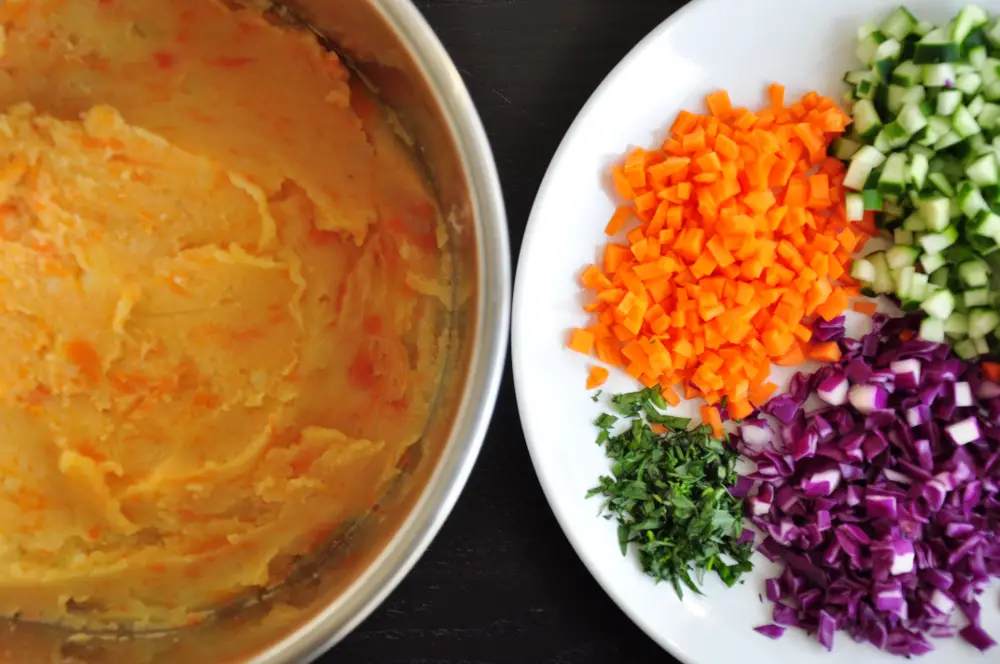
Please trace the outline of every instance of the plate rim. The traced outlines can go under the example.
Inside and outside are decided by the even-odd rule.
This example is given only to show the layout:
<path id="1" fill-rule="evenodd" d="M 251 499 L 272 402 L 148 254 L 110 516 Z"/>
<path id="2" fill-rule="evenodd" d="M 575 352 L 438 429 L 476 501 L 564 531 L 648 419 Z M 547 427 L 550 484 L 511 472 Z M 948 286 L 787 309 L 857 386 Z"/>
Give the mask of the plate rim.
<path id="1" fill-rule="evenodd" d="M 540 462 L 530 439 L 529 428 L 523 415 L 523 390 L 519 387 L 526 378 L 520 368 L 518 348 L 522 329 L 519 303 L 528 295 L 521 292 L 529 286 L 525 283 L 520 267 L 540 223 L 538 217 L 541 201 L 551 187 L 558 166 L 565 157 L 567 146 L 575 140 L 584 122 L 606 90 L 623 74 L 648 46 L 676 28 L 688 14 L 714 4 L 723 4 L 728 0 L 691 0 L 663 20 L 631 47 L 626 55 L 608 72 L 577 113 L 548 164 L 544 177 L 536 193 L 521 242 L 515 274 L 511 313 L 511 362 L 518 416 L 535 475 L 541 487 L 549 509 L 555 518 L 563 534 L 592 578 L 623 614 L 651 640 L 681 664 L 698 664 L 693 659 L 658 634 L 650 622 L 630 607 L 625 599 L 598 570 L 592 559 L 583 553 L 585 549 L 584 543 L 571 529 L 569 515 L 559 510 L 554 495 L 555 489 L 539 469 Z"/>

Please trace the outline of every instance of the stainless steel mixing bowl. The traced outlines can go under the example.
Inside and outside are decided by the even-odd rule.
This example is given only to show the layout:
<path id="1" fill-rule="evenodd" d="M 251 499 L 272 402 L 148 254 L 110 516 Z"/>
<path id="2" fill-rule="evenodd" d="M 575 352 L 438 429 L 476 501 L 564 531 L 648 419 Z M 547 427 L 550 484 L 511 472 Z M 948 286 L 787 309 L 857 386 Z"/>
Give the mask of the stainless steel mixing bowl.
<path id="1" fill-rule="evenodd" d="M 489 144 L 466 88 L 444 49 L 410 0 L 288 0 L 279 9 L 284 19 L 307 26 L 342 56 L 397 114 L 427 170 L 448 219 L 456 289 L 450 329 L 450 352 L 434 414 L 420 445 L 409 457 L 404 479 L 380 504 L 373 515 L 311 564 L 301 568 L 283 588 L 248 606 L 235 607 L 207 625 L 156 635 L 106 637 L 72 633 L 52 627 L 9 621 L 0 627 L 0 662 L 7 664 L 206 664 L 218 662 L 289 663 L 311 661 L 357 626 L 391 591 L 416 562 L 446 519 L 465 483 L 481 446 L 494 405 L 507 349 L 510 288 L 510 253 L 501 191 Z"/>

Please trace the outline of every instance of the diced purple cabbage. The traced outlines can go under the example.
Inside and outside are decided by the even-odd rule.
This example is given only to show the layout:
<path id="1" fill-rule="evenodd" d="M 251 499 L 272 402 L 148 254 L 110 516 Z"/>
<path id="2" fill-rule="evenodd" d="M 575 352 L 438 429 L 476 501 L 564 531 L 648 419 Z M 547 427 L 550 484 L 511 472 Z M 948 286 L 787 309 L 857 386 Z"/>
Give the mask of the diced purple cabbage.
<path id="1" fill-rule="evenodd" d="M 962 638 L 978 649 L 984 652 L 992 647 L 996 645 L 996 641 L 989 636 L 986 632 L 976 625 L 970 625 L 959 632 Z"/>
<path id="2" fill-rule="evenodd" d="M 729 490 L 731 495 L 736 498 L 743 498 L 748 495 L 753 485 L 753 481 L 747 477 L 741 476 L 737 481 L 736 485 L 732 486 Z"/>
<path id="3" fill-rule="evenodd" d="M 828 651 L 833 650 L 834 634 L 837 626 L 836 621 L 826 610 L 821 609 L 819 612 L 819 620 L 817 632 L 818 640 Z"/>
<path id="4" fill-rule="evenodd" d="M 846 331 L 846 316 L 839 316 L 829 321 L 819 318 L 813 325 L 813 338 L 818 341 L 824 342 L 831 341 L 839 341 L 844 338 Z"/>
<path id="5" fill-rule="evenodd" d="M 995 643 L 980 627 L 978 596 L 986 590 L 990 578 L 1000 578 L 1000 385 L 983 380 L 981 369 L 954 357 L 948 347 L 918 339 L 900 340 L 900 333 L 913 329 L 918 318 L 912 315 L 896 319 L 875 315 L 872 332 L 859 341 L 842 336 L 836 323 L 826 328 L 841 347 L 842 360 L 811 375 L 796 374 L 788 392 L 761 408 L 767 418 L 753 422 L 749 441 L 737 434 L 735 443 L 758 468 L 759 489 L 748 500 L 747 516 L 765 534 L 757 550 L 784 567 L 780 576 L 767 582 L 767 598 L 775 603 L 773 623 L 757 630 L 775 639 L 788 627 L 804 628 L 830 649 L 836 631 L 899 656 L 918 656 L 933 649 L 928 639 L 959 636 L 983 651 Z M 815 395 L 826 405 L 806 413 L 802 406 Z"/>
<path id="6" fill-rule="evenodd" d="M 816 391 L 818 396 L 825 402 L 833 406 L 841 406 L 847 403 L 848 390 L 850 386 L 846 375 L 838 374 L 827 378 L 819 384 Z"/>
<path id="7" fill-rule="evenodd" d="M 771 639 L 779 639 L 784 633 L 786 628 L 775 624 L 770 624 L 761 626 L 755 628 L 755 631 Z"/>

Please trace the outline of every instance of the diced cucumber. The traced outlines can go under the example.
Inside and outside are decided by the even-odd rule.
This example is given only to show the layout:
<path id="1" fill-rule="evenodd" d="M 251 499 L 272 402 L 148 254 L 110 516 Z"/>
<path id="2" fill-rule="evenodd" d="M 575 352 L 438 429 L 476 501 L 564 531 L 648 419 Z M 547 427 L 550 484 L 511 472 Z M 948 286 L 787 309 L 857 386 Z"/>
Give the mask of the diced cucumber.
<path id="1" fill-rule="evenodd" d="M 916 64 L 931 65 L 938 63 L 945 63 L 958 62 L 962 60 L 962 51 L 961 44 L 963 40 L 955 40 L 945 28 L 937 28 L 926 35 L 915 45 L 913 59 Z M 869 35 L 869 42 L 865 46 L 865 52 L 870 50 L 873 56 L 879 44 L 875 44 L 873 48 L 871 43 L 875 38 Z"/>
<path id="2" fill-rule="evenodd" d="M 980 44 L 966 48 L 966 58 L 970 65 L 978 69 L 984 65 L 988 58 L 988 51 L 985 45 Z"/>
<path id="3" fill-rule="evenodd" d="M 906 184 L 907 161 L 905 153 L 899 152 L 889 155 L 883 167 L 878 183 L 878 190 L 884 194 L 897 195 L 904 193 Z"/>
<path id="4" fill-rule="evenodd" d="M 912 31 L 913 34 L 919 37 L 925 36 L 932 31 L 935 27 L 931 22 L 924 20 L 919 20 L 915 26 Z"/>
<path id="5" fill-rule="evenodd" d="M 979 134 L 982 130 L 977 121 L 974 113 L 970 111 L 967 107 L 960 105 L 951 118 L 952 126 L 953 130 L 963 139 Z"/>
<path id="6" fill-rule="evenodd" d="M 984 81 L 984 86 L 988 87 L 995 83 L 1000 82 L 1000 60 L 993 57 L 991 57 L 978 69 Z"/>
<path id="7" fill-rule="evenodd" d="M 932 116 L 928 121 L 928 126 L 922 131 L 923 137 L 917 139 L 920 145 L 929 146 L 933 146 L 951 131 L 950 121 L 946 118 L 938 116 Z"/>
<path id="8" fill-rule="evenodd" d="M 980 91 L 983 86 L 983 79 L 979 73 L 974 71 L 965 73 L 959 75 L 955 83 L 955 89 L 959 91 L 967 97 L 973 97 Z"/>
<path id="9" fill-rule="evenodd" d="M 853 110 L 854 126 L 856 131 L 861 138 L 868 140 L 873 139 L 881 130 L 883 125 L 878 113 L 873 102 L 868 99 L 860 99 L 855 105 Z"/>
<path id="10" fill-rule="evenodd" d="M 845 188 L 861 191 L 873 171 L 885 161 L 885 155 L 871 146 L 866 145 L 861 147 L 853 157 L 845 177 L 844 184 Z"/>
<path id="11" fill-rule="evenodd" d="M 922 80 L 922 67 L 911 60 L 904 60 L 898 64 L 892 73 L 890 80 L 891 83 L 905 88 L 909 88 L 920 85 Z"/>
<path id="12" fill-rule="evenodd" d="M 950 223 L 950 203 L 947 198 L 939 197 L 920 200 L 919 211 L 921 216 L 925 223 L 925 228 L 935 231 L 939 231 L 948 227 Z"/>
<path id="13" fill-rule="evenodd" d="M 880 139 L 884 140 L 889 148 L 886 152 L 904 147 L 908 144 L 912 135 L 897 119 L 887 124 L 876 138 L 875 144 L 877 148 Z M 913 120 L 911 115 L 908 119 Z"/>
<path id="14" fill-rule="evenodd" d="M 940 253 L 954 244 L 958 238 L 958 233 L 956 228 L 952 226 L 937 233 L 928 233 L 919 238 L 919 242 L 926 253 Z"/>
<path id="15" fill-rule="evenodd" d="M 883 21 L 879 27 L 880 31 L 888 37 L 896 40 L 900 42 L 913 32 L 919 21 L 904 7 L 900 6 L 893 10 Z"/>
<path id="16" fill-rule="evenodd" d="M 879 84 L 875 81 L 863 81 L 854 88 L 852 97 L 850 98 L 852 105 L 858 100 L 863 99 L 874 100 L 875 97 L 879 90 Z"/>
<path id="17" fill-rule="evenodd" d="M 882 210 L 885 220 L 889 222 L 894 222 L 902 217 L 904 213 L 904 208 L 900 201 L 900 197 L 890 194 L 886 194 L 883 198 L 883 203 Z"/>
<path id="18" fill-rule="evenodd" d="M 967 103 L 966 107 L 970 114 L 974 116 L 978 122 L 978 118 L 987 103 L 985 99 L 982 95 L 976 95 L 972 100 Z M 982 127 L 980 127 L 980 132 L 976 133 L 982 133 Z"/>
<path id="19" fill-rule="evenodd" d="M 980 190 L 973 182 L 965 181 L 960 184 L 957 193 L 957 202 L 964 216 L 973 220 L 982 210 L 990 209 Z"/>
<path id="20" fill-rule="evenodd" d="M 946 320 L 953 313 L 955 306 L 955 299 L 953 294 L 947 290 L 942 290 L 936 292 L 921 303 L 921 308 L 930 316 L 941 321 Z"/>
<path id="21" fill-rule="evenodd" d="M 985 154 L 975 159 L 966 169 L 966 174 L 970 180 L 981 187 L 997 185 L 1000 180 L 1000 172 L 998 172 L 998 165 L 996 156 L 993 153 Z"/>
<path id="22" fill-rule="evenodd" d="M 924 153 L 911 153 L 911 155 L 908 166 L 907 181 L 911 184 L 918 190 L 922 189 L 925 185 L 929 170 L 929 159 Z"/>
<path id="23" fill-rule="evenodd" d="M 911 266 L 907 266 L 892 271 L 893 279 L 895 283 L 895 292 L 901 301 L 914 301 L 912 285 L 913 279 L 916 274 L 915 268 Z M 911 308 L 916 311 L 916 306 Z"/>
<path id="24" fill-rule="evenodd" d="M 911 136 L 928 125 L 928 120 L 919 103 L 908 103 L 901 108 L 895 122 L 906 131 L 907 137 Z"/>
<path id="25" fill-rule="evenodd" d="M 932 64 L 924 65 L 923 76 L 923 83 L 926 87 L 933 88 L 944 88 L 954 84 L 957 75 L 954 66 L 946 63 L 940 64 Z"/>
<path id="26" fill-rule="evenodd" d="M 959 12 L 952 25 L 951 34 L 951 38 L 953 42 L 961 43 L 965 42 L 972 32 L 987 25 L 989 21 L 989 16 L 985 10 L 975 5 L 968 5 Z"/>
<path id="27" fill-rule="evenodd" d="M 990 267 L 984 260 L 974 259 L 959 264 L 958 269 L 958 275 L 967 286 L 974 288 L 988 286 L 990 279 Z"/>
<path id="28" fill-rule="evenodd" d="M 935 150 L 942 151 L 953 146 L 955 146 L 962 142 L 962 138 L 958 133 L 952 130 L 947 133 L 933 146 Z"/>
<path id="29" fill-rule="evenodd" d="M 845 205 L 847 221 L 859 221 L 863 220 L 865 212 L 864 200 L 861 193 L 854 192 L 849 192 L 845 194 Z"/>
<path id="30" fill-rule="evenodd" d="M 965 360 L 970 360 L 976 357 L 980 354 L 973 340 L 966 338 L 956 343 L 953 348 L 958 357 Z"/>
<path id="31" fill-rule="evenodd" d="M 927 341 L 938 343 L 944 343 L 945 339 L 944 322 L 933 318 L 927 318 L 922 321 L 919 332 L 919 337 Z"/>
<path id="32" fill-rule="evenodd" d="M 893 142 L 884 127 L 876 136 L 872 144 L 875 149 L 884 154 L 892 152 L 894 147 Z"/>
<path id="33" fill-rule="evenodd" d="M 917 233 L 918 232 L 922 232 L 927 230 L 927 225 L 921 213 L 913 213 L 903 221 L 902 228 L 905 230 Z"/>
<path id="34" fill-rule="evenodd" d="M 843 78 L 844 82 L 852 86 L 856 86 L 863 82 L 876 83 L 878 82 L 878 78 L 876 74 L 869 69 L 861 69 L 863 70 L 848 71 Z"/>
<path id="35" fill-rule="evenodd" d="M 963 294 L 963 302 L 965 306 L 969 308 L 984 307 L 990 304 L 991 296 L 991 291 L 987 288 L 978 288 L 976 289 L 966 290 Z"/>
<path id="36" fill-rule="evenodd" d="M 993 310 L 982 308 L 970 310 L 968 317 L 968 334 L 971 338 L 976 339 L 984 338 L 1000 326 L 1000 313 Z"/>
<path id="37" fill-rule="evenodd" d="M 947 335 L 958 338 L 965 338 L 968 334 L 968 318 L 966 314 L 955 312 L 945 321 L 944 329 Z"/>
<path id="38" fill-rule="evenodd" d="M 955 195 L 955 189 L 948 180 L 948 176 L 943 173 L 932 173 L 927 176 L 927 184 L 935 188 L 940 195 L 951 197 Z"/>
<path id="39" fill-rule="evenodd" d="M 1000 47 L 1000 18 L 997 18 L 986 32 L 987 42 L 995 48 Z"/>
<path id="40" fill-rule="evenodd" d="M 950 117 L 957 111 L 963 100 L 963 96 L 961 91 L 953 89 L 949 89 L 938 92 L 936 103 L 936 114 L 943 117 Z"/>
<path id="41" fill-rule="evenodd" d="M 986 85 L 983 90 L 983 95 L 986 100 L 993 102 L 1000 101 L 1000 80 Z"/>
<path id="42" fill-rule="evenodd" d="M 855 259 L 852 263 L 850 274 L 853 278 L 860 282 L 867 283 L 873 282 L 876 278 L 876 269 L 872 262 L 866 259 Z"/>
<path id="43" fill-rule="evenodd" d="M 930 293 L 929 278 L 927 274 L 921 273 L 914 273 L 911 279 L 908 298 L 913 301 L 919 303 L 928 297 Z"/>
<path id="44" fill-rule="evenodd" d="M 831 142 L 830 151 L 830 155 L 835 158 L 844 161 L 849 160 L 857 151 L 861 146 L 860 142 L 841 137 L 838 137 Z M 1000 109 L 1000 105 L 996 108 Z"/>
<path id="45" fill-rule="evenodd" d="M 900 42 L 894 39 L 888 39 L 878 45 L 873 55 L 873 60 L 869 63 L 874 71 L 879 74 L 883 81 L 887 81 L 891 76 L 893 70 L 901 58 L 902 50 L 902 46 Z"/>
<path id="46" fill-rule="evenodd" d="M 930 275 L 934 273 L 939 269 L 945 266 L 947 262 L 941 254 L 932 254 L 924 253 L 921 257 L 919 262 L 924 272 Z"/>
<path id="47" fill-rule="evenodd" d="M 982 110 L 977 117 L 977 121 L 984 130 L 990 133 L 995 132 L 997 125 L 1000 120 L 1000 105 L 990 102 L 986 102 L 983 106 Z"/>
<path id="48" fill-rule="evenodd" d="M 972 233 L 992 239 L 1000 243 L 1000 217 L 990 211 L 982 211 L 968 228 Z"/>
<path id="49" fill-rule="evenodd" d="M 865 211 L 882 211 L 884 207 L 884 199 L 882 193 L 876 189 L 866 189 L 861 192 L 862 203 Z"/>
<path id="50" fill-rule="evenodd" d="M 886 90 L 885 101 L 886 109 L 890 115 L 895 116 L 900 112 L 905 103 L 904 99 L 907 93 L 907 88 L 894 84 L 890 84 Z"/>
<path id="51" fill-rule="evenodd" d="M 901 268 L 914 265 L 920 255 L 920 251 L 917 247 L 904 245 L 895 245 L 886 251 L 886 260 L 890 269 L 901 269 Z"/>
<path id="52" fill-rule="evenodd" d="M 943 288 L 947 287 L 949 280 L 949 269 L 945 267 L 941 267 L 934 271 L 930 276 L 929 283 L 938 288 Z"/>
<path id="53" fill-rule="evenodd" d="M 866 260 L 874 267 L 875 277 L 870 281 L 872 290 L 876 293 L 882 294 L 891 293 L 895 290 L 895 284 L 890 270 L 886 261 L 885 252 L 879 251 L 869 255 Z"/>
<path id="54" fill-rule="evenodd" d="M 933 105 L 927 99 L 927 94 L 926 89 L 922 86 L 917 85 L 906 89 L 903 98 L 904 105 L 912 103 L 920 105 L 921 111 L 928 117 L 933 114 Z"/>
<path id="55" fill-rule="evenodd" d="M 888 37 L 876 28 L 869 31 L 865 34 L 868 27 L 864 26 L 859 30 L 858 37 L 858 43 L 855 50 L 856 57 L 864 64 L 870 66 L 874 61 L 875 54 L 880 44 L 886 41 Z"/>

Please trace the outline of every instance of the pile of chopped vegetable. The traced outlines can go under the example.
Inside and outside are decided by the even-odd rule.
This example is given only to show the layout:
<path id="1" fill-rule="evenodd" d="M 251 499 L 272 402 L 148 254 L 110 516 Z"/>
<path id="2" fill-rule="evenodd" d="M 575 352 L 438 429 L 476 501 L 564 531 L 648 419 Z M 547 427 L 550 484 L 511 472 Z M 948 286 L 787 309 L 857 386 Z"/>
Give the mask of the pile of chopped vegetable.
<path id="1" fill-rule="evenodd" d="M 770 401 L 763 410 L 771 420 L 759 419 L 743 422 L 737 437 L 741 449 L 758 467 L 749 477 L 761 483 L 748 502 L 748 517 L 766 535 L 759 550 L 785 566 L 782 575 L 767 582 L 767 597 L 775 603 L 774 622 L 815 631 L 822 645 L 832 648 L 834 631 L 841 630 L 895 654 L 916 655 L 932 649 L 925 636 L 940 638 L 955 634 L 951 616 L 956 607 L 970 624 L 959 633 L 983 651 L 995 642 L 979 628 L 979 596 L 991 578 L 1000 576 L 1000 384 L 984 380 L 980 369 L 953 356 L 947 346 L 908 337 L 916 321 L 877 316 L 873 332 L 860 340 L 840 339 L 844 359 L 809 376 L 796 375 L 789 393 Z"/>
<path id="2" fill-rule="evenodd" d="M 730 586 L 749 568 L 752 535 L 734 509 L 745 503 L 745 518 L 760 532 L 758 550 L 783 570 L 764 584 L 774 621 L 755 630 L 776 639 L 789 627 L 805 629 L 831 650 L 836 631 L 906 658 L 932 651 L 931 639 L 958 636 L 983 652 L 997 644 L 981 627 L 979 597 L 1000 573 L 1000 320 L 1000 20 L 971 5 L 942 27 L 919 20 L 904 8 L 860 29 L 857 55 L 866 68 L 848 73 L 850 117 L 814 92 L 787 106 L 781 86 L 770 87 L 771 105 L 758 112 L 733 108 L 725 91 L 707 96 L 708 115 L 681 112 L 661 150 L 632 152 L 612 176 L 622 204 L 607 225 L 603 263 L 586 267 L 581 282 L 595 297 L 585 308 L 597 321 L 571 333 L 569 348 L 597 358 L 586 385 L 596 389 L 618 366 L 647 388 L 611 399 L 628 426 L 619 431 L 617 416 L 603 415 L 597 423 L 613 469 L 589 495 L 603 494 L 609 517 L 617 517 L 622 552 L 635 543 L 643 567 L 652 577 L 696 590 L 703 572 L 714 571 Z M 884 316 L 872 300 L 855 301 L 853 311 L 872 317 L 872 331 L 859 340 L 845 336 L 846 309 L 859 296 L 889 295 L 904 311 L 898 319 Z M 816 372 L 795 374 L 783 395 L 769 379 L 772 364 L 797 367 L 810 359 L 825 363 Z M 663 413 L 680 402 L 678 383 L 685 399 L 703 398 L 700 428 Z M 740 454 L 754 464 L 753 472 L 738 478 L 733 468 Z M 874 235 L 892 243 L 855 259 Z"/>
<path id="3" fill-rule="evenodd" d="M 734 469 L 738 455 L 734 447 L 712 437 L 710 428 L 703 425 L 689 429 L 690 419 L 667 416 L 662 411 L 666 406 L 658 389 L 647 389 L 633 393 L 617 395 L 611 399 L 620 416 L 604 414 L 595 422 L 601 430 L 597 439 L 613 461 L 612 476 L 602 478 L 588 496 L 601 495 L 605 498 L 604 510 L 618 521 L 619 542 L 625 555 L 629 543 L 636 543 L 643 570 L 658 581 L 668 581 L 681 597 L 683 584 L 698 594 L 697 579 L 706 572 L 714 572 L 730 587 L 750 568 L 753 534 L 743 528 L 743 502 L 735 488 L 740 482 Z M 624 418 L 624 427 L 619 427 L 619 416 Z"/>
<path id="4" fill-rule="evenodd" d="M 881 23 L 861 27 L 857 52 L 866 69 L 849 72 L 844 79 L 852 86 L 853 125 L 849 135 L 835 144 L 834 154 L 850 163 L 844 185 L 855 192 L 846 194 L 848 219 L 862 219 L 867 211 L 878 211 L 879 225 L 893 234 L 894 245 L 886 251 L 878 251 L 854 263 L 851 273 L 873 294 L 892 294 L 906 310 L 921 310 L 927 315 L 920 328 L 921 337 L 938 342 L 950 341 L 963 359 L 985 355 L 1000 348 L 1000 299 L 997 278 L 1000 273 L 1000 74 L 1000 21 L 991 21 L 985 10 L 971 5 L 942 27 L 921 21 L 900 7 Z"/>
<path id="5" fill-rule="evenodd" d="M 727 92 L 708 95 L 709 115 L 681 112 L 661 150 L 635 150 L 613 174 L 618 193 L 628 202 L 619 207 L 605 230 L 610 237 L 624 233 L 626 243 L 611 241 L 605 247 L 603 265 L 591 265 L 582 274 L 582 283 L 596 295 L 586 309 L 597 317 L 589 327 L 572 332 L 569 347 L 624 369 L 647 387 L 659 386 L 670 403 L 680 402 L 674 386 L 680 383 L 685 397 L 701 396 L 711 405 L 726 399 L 730 416 L 743 419 L 772 395 L 777 386 L 768 381 L 772 361 L 794 367 L 810 358 L 830 360 L 831 345 L 811 345 L 810 322 L 817 316 L 830 320 L 840 315 L 859 292 L 847 275 L 853 251 L 860 249 L 874 228 L 869 224 L 851 224 L 844 218 L 843 165 L 826 154 L 830 141 L 843 132 L 849 119 L 832 101 L 813 92 L 786 106 L 783 87 L 771 86 L 771 106 L 757 112 L 732 106 Z M 602 375 L 591 375 L 590 386 L 599 385 Z"/>

